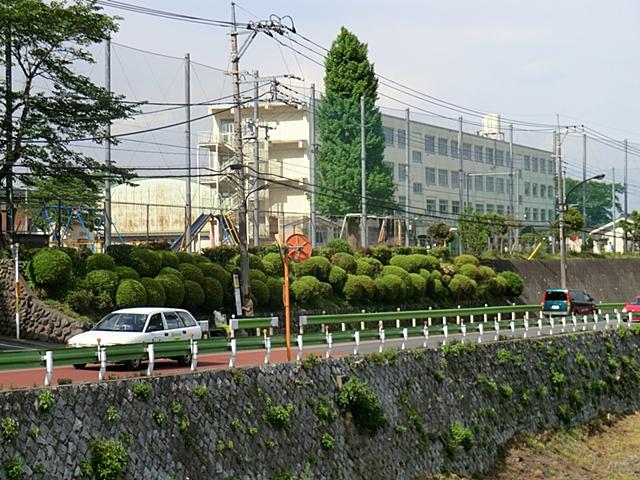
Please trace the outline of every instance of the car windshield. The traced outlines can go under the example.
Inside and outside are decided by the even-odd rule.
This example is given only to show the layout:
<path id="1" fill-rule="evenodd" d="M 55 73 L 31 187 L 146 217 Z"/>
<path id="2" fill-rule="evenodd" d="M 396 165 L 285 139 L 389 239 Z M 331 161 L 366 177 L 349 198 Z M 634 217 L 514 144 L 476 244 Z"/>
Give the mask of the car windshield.
<path id="1" fill-rule="evenodd" d="M 108 331 L 119 331 L 142 332 L 146 321 L 147 316 L 146 314 L 126 313 L 120 313 L 114 312 L 105 317 L 95 326 L 93 330 Z"/>
<path id="2" fill-rule="evenodd" d="M 545 300 L 548 301 L 564 301 L 568 298 L 566 292 L 562 291 L 547 291 L 545 296 Z"/>
<path id="3" fill-rule="evenodd" d="M 631 303 L 631 304 L 636 305 L 640 305 L 640 297 L 636 297 Z"/>

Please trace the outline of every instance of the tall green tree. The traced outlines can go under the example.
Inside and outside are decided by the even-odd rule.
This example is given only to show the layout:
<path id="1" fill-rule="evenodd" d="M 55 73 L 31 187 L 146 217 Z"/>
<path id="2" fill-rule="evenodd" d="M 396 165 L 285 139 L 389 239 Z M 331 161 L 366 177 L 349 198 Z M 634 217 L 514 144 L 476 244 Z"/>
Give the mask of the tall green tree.
<path id="1" fill-rule="evenodd" d="M 612 201 L 612 183 L 593 181 L 586 182 L 586 217 L 583 223 L 588 227 L 597 227 L 603 225 L 612 221 L 611 211 Z M 567 196 L 567 204 L 575 206 L 582 212 L 582 185 Z M 617 212 L 622 212 L 622 207 L 618 198 L 624 191 L 624 185 L 616 182 L 615 187 L 615 203 Z M 571 178 L 566 178 L 566 187 L 565 191 L 568 192 L 582 181 Z"/>
<path id="2" fill-rule="evenodd" d="M 382 162 L 384 153 L 384 137 L 380 112 L 376 106 L 378 81 L 375 75 L 373 64 L 368 61 L 368 47 L 343 26 L 329 51 L 325 64 L 325 76 L 324 80 L 325 94 L 318 107 L 319 150 L 318 159 L 319 185 L 318 209 L 320 213 L 330 215 L 341 215 L 360 211 L 361 204 L 360 127 L 360 96 L 365 97 L 366 159 L 367 211 L 373 213 L 387 212 L 393 209 L 393 194 L 395 188 L 392 173 Z"/>
<path id="3" fill-rule="evenodd" d="M 102 13 L 94 0 L 73 1 L 3 0 L 0 5 L 0 66 L 4 72 L 10 65 L 14 78 L 11 86 L 4 82 L 0 83 L 0 114 L 3 120 L 0 129 L 0 187 L 6 185 L 8 175 L 13 170 L 13 180 L 29 186 L 34 184 L 36 178 L 43 176 L 61 179 L 76 178 L 96 190 L 106 174 L 129 177 L 127 170 L 107 166 L 77 148 L 73 140 L 86 138 L 96 143 L 102 143 L 106 132 L 105 128 L 112 121 L 129 117 L 135 111 L 131 106 L 122 102 L 122 97 L 113 94 L 76 71 L 77 64 L 95 62 L 88 47 L 106 41 L 117 29 L 116 19 Z M 10 54 L 8 59 L 4 53 L 7 46 Z"/>
<path id="4" fill-rule="evenodd" d="M 484 216 L 474 211 L 471 207 L 467 206 L 460 215 L 458 223 L 459 227 L 459 235 L 464 251 L 469 254 L 478 255 L 487 249 L 489 238 L 490 228 L 490 224 Z"/>

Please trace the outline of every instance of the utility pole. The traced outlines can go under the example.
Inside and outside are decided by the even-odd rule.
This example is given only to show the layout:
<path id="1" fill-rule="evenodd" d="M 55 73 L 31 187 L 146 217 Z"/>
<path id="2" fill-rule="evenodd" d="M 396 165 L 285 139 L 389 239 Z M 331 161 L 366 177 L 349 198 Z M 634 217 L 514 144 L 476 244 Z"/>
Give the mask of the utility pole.
<path id="1" fill-rule="evenodd" d="M 254 147 L 253 163 L 254 177 L 252 188 L 254 190 L 253 195 L 253 246 L 259 246 L 260 234 L 260 212 L 258 184 L 259 184 L 259 118 L 259 72 L 254 70 L 254 92 L 253 113 Z"/>
<path id="2" fill-rule="evenodd" d="M 615 201 L 616 197 L 615 192 L 615 168 L 612 168 L 612 176 L 611 199 L 611 206 L 612 228 L 612 252 L 616 254 L 616 212 Z"/>
<path id="3" fill-rule="evenodd" d="M 111 166 L 112 162 L 111 153 L 111 121 L 106 125 L 105 160 L 108 172 L 105 181 L 104 200 L 104 247 L 105 251 L 111 244 L 112 237 L 111 232 L 112 217 L 111 214 Z M 111 92 L 111 38 L 106 39 L 105 54 L 105 86 L 108 92 Z"/>
<path id="4" fill-rule="evenodd" d="M 624 168 L 624 220 L 628 222 L 628 158 L 628 141 L 626 138 L 624 141 L 624 151 L 625 155 Z M 627 253 L 627 231 L 623 229 L 623 253 Z"/>
<path id="5" fill-rule="evenodd" d="M 405 246 L 408 247 L 410 243 L 409 231 L 410 221 L 410 214 L 409 210 L 410 202 L 410 141 L 409 143 L 410 135 L 410 111 L 408 107 L 406 110 L 406 130 L 405 143 L 406 165 L 406 172 L 405 185 L 406 189 L 405 210 Z"/>
<path id="6" fill-rule="evenodd" d="M 563 183 L 563 177 L 561 155 L 561 137 L 559 129 L 555 134 L 555 154 L 554 156 L 556 164 L 557 180 L 557 191 L 559 210 L 558 216 L 559 222 L 559 239 L 560 261 L 560 278 L 561 288 L 566 288 L 567 284 L 566 271 L 566 253 L 565 230 L 565 203 Z"/>
<path id="7" fill-rule="evenodd" d="M 185 118 L 186 116 L 185 133 L 186 161 L 187 176 L 185 186 L 185 238 L 184 236 L 186 250 L 190 252 L 192 239 L 191 236 L 192 209 L 191 200 L 191 134 L 190 79 L 190 54 L 186 52 L 185 57 Z"/>
<path id="8" fill-rule="evenodd" d="M 515 212 L 514 193 L 514 176 L 515 164 L 513 156 L 513 124 L 510 124 L 509 129 L 509 161 L 510 165 L 508 182 L 509 180 L 509 194 L 510 212 L 511 216 L 514 220 L 518 220 Z M 514 245 L 514 227 L 508 229 L 508 246 L 510 253 L 513 249 Z M 517 231 L 519 227 L 516 225 L 515 230 Z M 515 237 L 517 238 L 517 232 Z"/>
<path id="9" fill-rule="evenodd" d="M 464 172 L 464 168 L 462 154 L 463 128 L 463 117 L 459 116 L 458 143 L 458 149 L 457 153 L 459 160 L 459 217 L 465 209 L 464 198 L 464 193 L 466 178 Z M 463 252 L 463 248 L 461 236 L 461 225 L 458 221 L 458 253 L 460 256 Z"/>
<path id="10" fill-rule="evenodd" d="M 583 185 L 582 188 L 582 213 L 584 225 L 581 237 L 581 251 L 586 251 L 586 228 L 587 224 L 586 207 L 586 199 L 587 177 L 587 137 L 583 127 L 583 153 L 582 176 Z"/>
<path id="11" fill-rule="evenodd" d="M 317 151 L 316 134 L 316 109 L 315 84 L 312 83 L 310 93 L 310 137 L 311 141 L 310 164 L 311 181 L 310 220 L 310 227 L 312 248 L 316 249 L 316 229 L 317 225 L 316 210 L 316 203 L 317 199 L 316 188 L 317 175 L 316 174 L 316 155 Z"/>
<path id="12" fill-rule="evenodd" d="M 365 117 L 365 100 L 364 96 L 360 96 L 360 125 L 361 147 L 361 218 L 360 222 L 361 232 L 361 246 L 363 249 L 367 247 L 368 243 L 367 234 L 367 217 L 366 194 L 367 193 L 366 186 L 366 140 Z"/>
<path id="13" fill-rule="evenodd" d="M 4 122 L 6 147 L 5 152 L 5 163 L 7 167 L 6 180 L 6 208 L 7 230 L 11 243 L 14 236 L 13 188 L 13 123 L 12 119 L 13 107 L 12 76 L 12 58 L 11 53 L 12 39 L 11 28 L 8 26 L 5 41 L 5 83 L 6 87 L 5 98 L 5 105 L 6 105 Z"/>

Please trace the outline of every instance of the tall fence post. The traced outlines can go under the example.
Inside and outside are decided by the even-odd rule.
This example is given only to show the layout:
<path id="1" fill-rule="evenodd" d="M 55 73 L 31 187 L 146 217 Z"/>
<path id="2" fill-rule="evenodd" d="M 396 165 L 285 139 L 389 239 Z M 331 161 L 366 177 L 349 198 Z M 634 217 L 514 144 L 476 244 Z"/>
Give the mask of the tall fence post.
<path id="1" fill-rule="evenodd" d="M 50 386 L 52 381 L 53 375 L 53 351 L 46 351 L 43 359 L 45 362 L 45 367 L 46 371 L 45 375 L 44 386 Z"/>
<path id="2" fill-rule="evenodd" d="M 270 362 L 271 346 L 271 337 L 267 335 L 267 329 L 263 329 L 263 334 L 265 351 L 264 358 L 264 364 L 269 364 Z"/>
<path id="3" fill-rule="evenodd" d="M 233 337 L 230 341 L 231 356 L 229 360 L 229 367 L 233 369 L 236 365 L 237 355 L 237 339 Z"/>
<path id="4" fill-rule="evenodd" d="M 152 376 L 155 366 L 155 347 L 153 343 L 149 343 L 146 347 L 147 356 L 148 356 L 147 372 L 147 376 Z"/>
<path id="5" fill-rule="evenodd" d="M 402 336 L 403 340 L 401 346 L 401 350 L 405 350 L 406 348 L 406 343 L 408 339 L 408 328 L 406 327 L 405 326 L 402 330 Z"/>
<path id="6" fill-rule="evenodd" d="M 192 338 L 191 339 L 190 345 L 191 359 L 191 370 L 192 372 L 196 370 L 197 369 L 198 359 L 198 345 L 197 341 Z"/>
<path id="7" fill-rule="evenodd" d="M 379 329 L 378 333 L 380 342 L 379 347 L 380 354 L 383 350 L 384 345 L 385 341 L 385 333 L 382 320 L 379 323 Z"/>
<path id="8" fill-rule="evenodd" d="M 479 323 L 478 326 L 479 335 L 478 339 L 478 343 L 481 343 L 483 338 L 484 323 Z"/>
<path id="9" fill-rule="evenodd" d="M 359 353 L 360 339 L 360 333 L 359 331 L 355 331 L 353 335 L 354 341 L 355 342 L 353 354 L 356 355 L 360 354 Z"/>
<path id="10" fill-rule="evenodd" d="M 425 321 L 423 327 L 423 333 L 424 339 L 423 344 L 423 348 L 426 348 L 428 343 L 429 337 L 429 327 L 428 322 Z"/>
<path id="11" fill-rule="evenodd" d="M 106 375 L 107 359 L 107 351 L 105 347 L 102 347 L 98 346 L 98 351 L 100 366 L 98 380 L 99 378 L 99 382 L 104 380 Z"/>

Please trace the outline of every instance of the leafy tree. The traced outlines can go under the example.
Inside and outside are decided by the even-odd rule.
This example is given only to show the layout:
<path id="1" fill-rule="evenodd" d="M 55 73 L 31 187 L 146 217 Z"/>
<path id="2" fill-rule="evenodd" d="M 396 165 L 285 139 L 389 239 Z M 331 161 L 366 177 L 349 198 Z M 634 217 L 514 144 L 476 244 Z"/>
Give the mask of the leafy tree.
<path id="1" fill-rule="evenodd" d="M 134 111 L 133 107 L 120 101 L 122 98 L 95 84 L 87 77 L 73 71 L 77 63 L 95 63 L 89 46 L 106 41 L 117 28 L 115 19 L 102 13 L 94 0 L 88 0 L 79 2 L 30 0 L 6 0 L 0 3 L 0 47 L 3 52 L 9 45 L 12 70 L 18 74 L 20 81 L 12 85 L 0 84 L 0 113 L 4 120 L 0 128 L 0 151 L 3 156 L 0 168 L 0 185 L 6 184 L 8 175 L 17 163 L 21 168 L 14 172 L 15 179 L 27 185 L 33 185 L 36 178 L 44 176 L 61 179 L 75 178 L 95 188 L 106 173 L 122 176 L 130 176 L 126 170 L 107 166 L 79 150 L 73 148 L 73 139 L 88 138 L 99 144 L 104 140 L 105 128 L 112 121 L 129 117 Z M 6 57 L 1 55 L 0 66 L 7 67 Z"/>
<path id="2" fill-rule="evenodd" d="M 600 182 L 596 181 L 589 181 L 586 185 L 586 218 L 584 222 L 586 226 L 594 227 L 603 225 L 612 221 L 611 214 L 611 192 L 612 188 L 611 183 Z M 582 211 L 582 185 L 567 196 L 567 205 L 577 205 L 580 211 Z M 624 192 L 624 185 L 616 182 L 615 187 L 616 198 L 615 203 L 617 211 L 622 211 L 622 207 L 620 202 L 617 197 Z M 581 180 L 566 178 L 566 192 L 570 192 Z"/>
<path id="3" fill-rule="evenodd" d="M 380 113 L 376 106 L 378 81 L 375 76 L 373 65 L 367 60 L 368 47 L 352 33 L 343 27 L 332 45 L 325 62 L 325 95 L 319 104 L 318 121 L 320 146 L 318 158 L 319 188 L 324 194 L 318 197 L 318 209 L 321 213 L 336 215 L 360 211 L 361 179 L 360 156 L 360 97 L 365 96 L 365 106 L 367 197 L 376 200 L 367 204 L 369 213 L 379 213 L 390 210 L 393 205 L 394 182 L 391 171 L 382 163 L 384 150 L 384 138 Z"/>
<path id="4" fill-rule="evenodd" d="M 448 225 L 442 222 L 438 222 L 428 227 L 427 233 L 427 237 L 435 243 L 441 246 L 446 246 L 447 242 L 450 241 L 453 236 Z"/>
<path id="5" fill-rule="evenodd" d="M 472 254 L 477 256 L 486 249 L 489 238 L 489 225 L 484 216 L 474 212 L 472 208 L 467 205 L 459 217 L 459 233 L 463 248 L 466 253 Z"/>
<path id="6" fill-rule="evenodd" d="M 630 214 L 627 220 L 621 220 L 620 225 L 626 233 L 628 238 L 632 243 L 633 251 L 638 251 L 638 247 L 640 247 L 640 212 L 633 210 Z"/>

